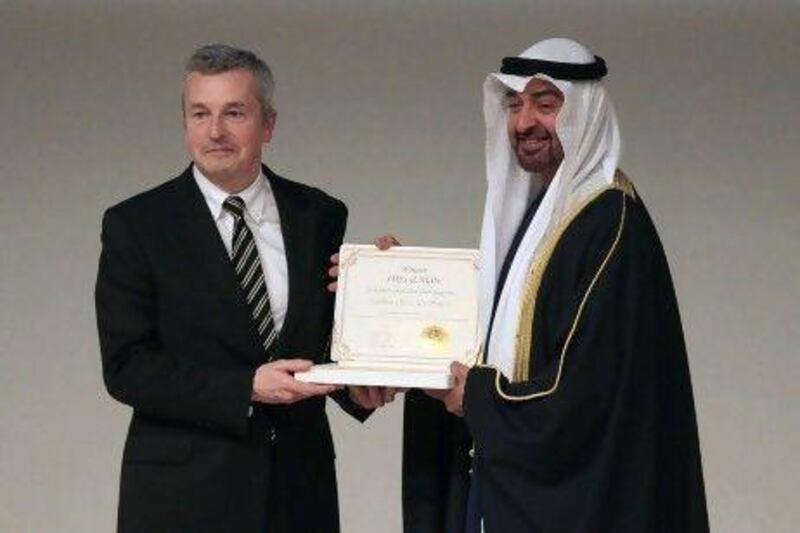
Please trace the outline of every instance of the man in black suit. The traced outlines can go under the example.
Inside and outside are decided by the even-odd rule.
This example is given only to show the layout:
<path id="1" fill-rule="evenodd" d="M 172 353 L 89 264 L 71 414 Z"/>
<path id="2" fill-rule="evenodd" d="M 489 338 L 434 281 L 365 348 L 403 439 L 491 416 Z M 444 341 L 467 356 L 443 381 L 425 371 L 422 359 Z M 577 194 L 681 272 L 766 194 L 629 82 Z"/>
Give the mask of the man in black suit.
<path id="1" fill-rule="evenodd" d="M 127 532 L 334 532 L 339 530 L 333 445 L 325 410 L 325 396 L 331 394 L 352 415 L 363 420 L 368 413 L 335 387 L 300 383 L 292 375 L 322 361 L 327 355 L 332 317 L 332 294 L 326 290 L 325 268 L 342 241 L 347 213 L 344 204 L 319 190 L 284 179 L 261 164 L 262 146 L 271 140 L 276 116 L 271 104 L 273 81 L 268 66 L 253 53 L 220 44 L 198 48 L 188 63 L 183 88 L 185 144 L 193 162 L 180 176 L 110 208 L 104 215 L 96 301 L 104 380 L 110 395 L 134 409 L 122 460 L 118 529 Z"/>

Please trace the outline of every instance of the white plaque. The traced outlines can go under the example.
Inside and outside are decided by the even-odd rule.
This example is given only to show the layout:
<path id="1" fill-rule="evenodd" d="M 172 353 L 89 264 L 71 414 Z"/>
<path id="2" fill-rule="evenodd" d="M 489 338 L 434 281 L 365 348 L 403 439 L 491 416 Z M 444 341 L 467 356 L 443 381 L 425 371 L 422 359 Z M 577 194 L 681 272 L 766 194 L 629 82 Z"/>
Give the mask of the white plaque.
<path id="1" fill-rule="evenodd" d="M 453 360 L 469 365 L 475 362 L 479 350 L 478 321 L 478 283 L 479 263 L 477 250 L 398 246 L 382 251 L 371 245 L 343 244 L 339 254 L 339 273 L 331 347 L 332 363 L 314 366 L 310 371 L 294 374 L 297 380 L 316 383 L 445 389 L 452 387 L 453 380 L 448 367 Z"/>

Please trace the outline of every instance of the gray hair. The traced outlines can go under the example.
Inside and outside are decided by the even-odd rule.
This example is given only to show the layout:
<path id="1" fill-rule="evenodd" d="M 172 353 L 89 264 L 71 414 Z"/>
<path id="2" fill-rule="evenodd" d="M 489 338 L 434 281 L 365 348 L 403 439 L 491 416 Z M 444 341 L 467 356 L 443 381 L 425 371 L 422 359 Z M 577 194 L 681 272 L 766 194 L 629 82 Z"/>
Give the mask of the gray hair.
<path id="1" fill-rule="evenodd" d="M 272 73 L 268 65 L 254 53 L 248 50 L 235 48 L 225 44 L 209 44 L 196 49 L 186 63 L 185 75 L 195 72 L 203 74 L 217 74 L 238 69 L 248 70 L 254 77 L 258 85 L 257 98 L 261 106 L 263 115 L 266 119 L 275 112 L 272 103 L 274 88 L 274 81 Z"/>

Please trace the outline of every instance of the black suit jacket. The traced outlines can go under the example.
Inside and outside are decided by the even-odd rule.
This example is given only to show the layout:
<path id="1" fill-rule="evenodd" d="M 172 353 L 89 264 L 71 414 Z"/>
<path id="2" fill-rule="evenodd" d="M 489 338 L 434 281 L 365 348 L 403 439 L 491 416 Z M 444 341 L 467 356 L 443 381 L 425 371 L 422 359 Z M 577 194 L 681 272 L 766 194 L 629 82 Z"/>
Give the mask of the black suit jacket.
<path id="1" fill-rule="evenodd" d="M 250 416 L 253 371 L 267 360 L 223 242 L 189 167 L 181 176 L 108 209 L 103 219 L 102 248 L 96 290 L 96 304 L 105 384 L 112 397 L 134 408 L 123 456 L 118 519 L 118 530 L 126 532 L 262 532 L 269 531 L 314 532 L 339 531 L 333 446 L 322 397 L 282 407 L 257 404 Z M 304 357 L 322 361 L 329 347 L 333 297 L 326 291 L 328 258 L 340 246 L 348 213 L 344 204 L 318 190 L 281 178 L 264 167 L 278 206 L 290 277 L 288 308 L 282 331 L 271 349 L 272 358 Z M 360 420 L 367 415 L 341 395 L 336 400 Z"/>

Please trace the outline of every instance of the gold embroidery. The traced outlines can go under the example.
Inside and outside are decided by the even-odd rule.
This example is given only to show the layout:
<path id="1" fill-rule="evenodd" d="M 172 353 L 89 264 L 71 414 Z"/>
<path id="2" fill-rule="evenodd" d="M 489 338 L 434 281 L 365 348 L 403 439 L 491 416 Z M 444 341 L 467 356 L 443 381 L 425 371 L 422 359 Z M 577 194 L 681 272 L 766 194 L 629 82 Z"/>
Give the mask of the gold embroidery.
<path id="1" fill-rule="evenodd" d="M 534 316 L 536 300 L 544 272 L 556 246 L 566 229 L 580 212 L 606 190 L 615 189 L 622 191 L 622 209 L 617 233 L 612 245 L 586 291 L 578 308 L 570 330 L 561 351 L 556 378 L 552 386 L 547 390 L 523 396 L 511 396 L 503 391 L 500 384 L 501 373 L 495 368 L 490 366 L 496 373 L 495 385 L 499 396 L 510 401 L 525 401 L 548 395 L 556 391 L 559 385 L 565 357 L 586 303 L 596 283 L 616 249 L 620 240 L 624 226 L 626 213 L 626 197 L 636 198 L 632 182 L 619 170 L 615 176 L 613 185 L 596 193 L 572 211 L 563 223 L 547 238 L 532 264 L 525 283 L 521 306 L 519 323 L 515 340 L 515 361 L 512 382 L 527 381 L 532 377 L 530 359 L 533 340 L 531 324 Z"/>
<path id="2" fill-rule="evenodd" d="M 485 344 L 481 343 L 478 348 L 472 356 L 466 359 L 465 365 L 471 367 L 478 367 L 482 366 L 482 362 L 484 353 L 484 345 Z"/>
<path id="3" fill-rule="evenodd" d="M 523 293 L 520 304 L 520 309 L 514 349 L 515 357 L 512 382 L 528 381 L 531 377 L 531 359 L 530 355 L 533 339 L 533 332 L 531 326 L 535 312 L 535 304 L 542 278 L 551 257 L 564 232 L 578 214 L 588 205 L 607 189 L 602 189 L 587 199 L 569 214 L 563 223 L 558 226 L 551 234 L 546 236 L 531 264 L 523 289 Z"/>
<path id="4" fill-rule="evenodd" d="M 635 200 L 637 199 L 636 193 L 633 184 L 626 174 L 620 170 L 617 170 L 614 177 L 614 187 L 622 191 L 632 199 Z"/>

